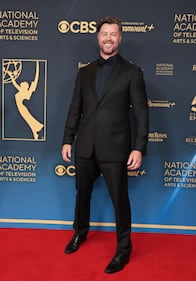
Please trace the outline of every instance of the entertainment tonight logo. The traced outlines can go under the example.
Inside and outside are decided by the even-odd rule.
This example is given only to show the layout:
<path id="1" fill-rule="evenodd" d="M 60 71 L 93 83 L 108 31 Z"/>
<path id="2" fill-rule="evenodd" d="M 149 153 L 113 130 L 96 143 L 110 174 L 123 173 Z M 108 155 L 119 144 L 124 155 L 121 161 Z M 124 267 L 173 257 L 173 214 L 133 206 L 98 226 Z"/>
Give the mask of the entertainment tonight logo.
<path id="1" fill-rule="evenodd" d="M 21 140 L 44 141 L 46 140 L 46 68 L 47 64 L 46 60 L 2 59 L 2 83 L 3 81 L 2 90 L 2 140 Z"/>

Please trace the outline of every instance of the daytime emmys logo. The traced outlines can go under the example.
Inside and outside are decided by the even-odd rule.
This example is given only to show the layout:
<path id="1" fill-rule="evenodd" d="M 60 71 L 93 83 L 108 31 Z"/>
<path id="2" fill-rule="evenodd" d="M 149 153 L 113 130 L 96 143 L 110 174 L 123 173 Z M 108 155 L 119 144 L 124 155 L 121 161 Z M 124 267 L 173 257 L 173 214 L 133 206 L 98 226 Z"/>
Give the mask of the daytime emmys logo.
<path id="1" fill-rule="evenodd" d="M 45 133 L 46 129 L 45 118 L 45 111 L 46 105 L 45 99 L 46 91 L 45 86 L 46 76 L 45 71 L 46 65 L 46 61 L 42 60 L 37 60 L 3 59 L 2 64 L 3 74 L 2 72 L 3 90 L 2 94 L 3 96 L 3 111 L 2 138 L 5 140 L 32 140 L 36 141 L 45 140 Z M 14 114 L 15 116 L 15 122 L 18 126 L 12 126 Z M 13 116 L 8 115 L 8 107 L 12 112 Z M 10 127 L 12 127 L 12 132 L 10 132 Z"/>

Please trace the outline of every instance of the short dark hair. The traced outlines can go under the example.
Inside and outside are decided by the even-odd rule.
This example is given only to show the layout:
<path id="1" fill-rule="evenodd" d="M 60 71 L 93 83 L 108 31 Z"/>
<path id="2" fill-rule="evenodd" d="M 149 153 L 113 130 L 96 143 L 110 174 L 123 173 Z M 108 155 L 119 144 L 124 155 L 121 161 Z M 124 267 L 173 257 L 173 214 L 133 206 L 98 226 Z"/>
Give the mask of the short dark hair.
<path id="1" fill-rule="evenodd" d="M 117 17 L 111 16 L 107 16 L 103 18 L 102 18 L 97 25 L 97 32 L 99 32 L 103 24 L 107 23 L 108 24 L 117 24 L 119 28 L 120 33 L 122 30 L 121 22 L 120 21 Z"/>

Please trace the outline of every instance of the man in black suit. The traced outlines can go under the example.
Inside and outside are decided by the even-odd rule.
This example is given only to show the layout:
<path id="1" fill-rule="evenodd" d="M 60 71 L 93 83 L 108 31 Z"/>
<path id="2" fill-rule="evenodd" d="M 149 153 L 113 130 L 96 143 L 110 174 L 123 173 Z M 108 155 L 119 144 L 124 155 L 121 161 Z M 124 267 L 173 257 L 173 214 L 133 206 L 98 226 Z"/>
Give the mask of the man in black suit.
<path id="1" fill-rule="evenodd" d="M 148 109 L 143 74 L 140 68 L 124 59 L 120 56 L 118 51 L 122 36 L 121 27 L 121 23 L 117 18 L 108 16 L 101 20 L 97 26 L 98 36 L 98 42 L 100 50 L 100 58 L 85 67 L 81 68 L 77 76 L 74 93 L 72 101 L 65 126 L 62 152 L 62 156 L 65 161 L 70 162 L 71 154 L 71 145 L 76 138 L 75 154 L 76 176 L 76 186 L 77 192 L 74 225 L 75 234 L 65 249 L 65 253 L 69 254 L 77 251 L 81 243 L 85 241 L 89 228 L 90 202 L 93 185 L 98 176 L 102 173 L 108 188 L 114 208 L 116 220 L 117 243 L 116 252 L 111 261 L 105 269 L 105 273 L 113 273 L 119 271 L 128 263 L 132 249 L 130 236 L 131 226 L 131 214 L 128 193 L 128 188 L 127 169 L 132 170 L 138 169 L 142 162 L 142 156 L 145 152 L 148 135 Z M 134 125 L 134 140 L 131 142 L 133 131 L 129 117 L 130 107 L 132 110 L 135 118 Z"/>

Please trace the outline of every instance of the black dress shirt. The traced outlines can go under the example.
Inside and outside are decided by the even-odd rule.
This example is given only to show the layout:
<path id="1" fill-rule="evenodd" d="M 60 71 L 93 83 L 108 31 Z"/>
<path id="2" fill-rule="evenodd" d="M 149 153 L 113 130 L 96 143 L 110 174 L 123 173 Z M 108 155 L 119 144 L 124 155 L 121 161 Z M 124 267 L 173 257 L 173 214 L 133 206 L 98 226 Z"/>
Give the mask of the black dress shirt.
<path id="1" fill-rule="evenodd" d="M 96 79 L 96 87 L 98 98 L 100 99 L 103 94 L 104 87 L 107 81 L 113 70 L 117 60 L 117 56 L 119 55 L 115 55 L 106 60 L 101 57 L 99 58 L 98 63 L 98 67 Z"/>

